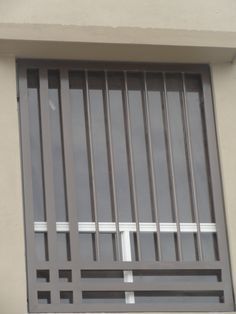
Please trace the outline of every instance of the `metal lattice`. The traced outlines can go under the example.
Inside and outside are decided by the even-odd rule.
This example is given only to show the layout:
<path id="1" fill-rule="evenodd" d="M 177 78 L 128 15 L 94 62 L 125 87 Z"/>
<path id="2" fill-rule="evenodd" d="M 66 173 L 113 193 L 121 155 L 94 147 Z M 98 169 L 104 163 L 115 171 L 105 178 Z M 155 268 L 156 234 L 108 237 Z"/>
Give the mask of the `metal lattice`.
<path id="1" fill-rule="evenodd" d="M 146 311 L 225 311 L 233 309 L 233 305 L 224 216 L 211 90 L 208 69 L 204 66 L 187 66 L 84 63 L 72 62 L 19 61 L 20 117 L 25 211 L 29 312 L 90 312 L 107 311 L 111 312 Z"/>

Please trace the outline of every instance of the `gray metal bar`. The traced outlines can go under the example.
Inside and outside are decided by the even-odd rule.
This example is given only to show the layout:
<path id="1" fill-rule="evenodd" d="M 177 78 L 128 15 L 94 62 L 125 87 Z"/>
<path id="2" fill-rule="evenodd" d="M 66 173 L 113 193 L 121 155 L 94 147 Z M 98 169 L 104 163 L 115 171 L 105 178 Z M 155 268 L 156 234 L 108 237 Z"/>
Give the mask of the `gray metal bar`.
<path id="1" fill-rule="evenodd" d="M 233 304 L 228 304 L 212 302 L 207 301 L 205 304 L 204 301 L 200 302 L 196 301 L 196 302 L 187 303 L 183 302 L 155 303 L 135 304 L 122 304 L 114 301 L 114 303 L 107 304 L 103 303 L 104 304 L 96 303 L 98 304 L 85 303 L 80 305 L 79 308 L 72 304 L 61 304 L 57 305 L 41 304 L 38 305 L 38 312 L 43 313 L 50 313 L 55 312 L 62 313 L 83 312 L 88 313 L 92 312 L 96 313 L 99 311 L 111 313 L 123 312 L 127 313 L 131 311 L 134 312 L 157 312 L 157 307 L 159 312 L 224 312 L 228 312 L 232 311 Z M 212 296 L 218 296 L 215 292 Z"/>
<path id="2" fill-rule="evenodd" d="M 210 185 L 210 190 L 212 198 L 214 211 L 217 233 L 218 250 L 219 260 L 223 262 L 222 271 L 223 280 L 225 283 L 225 299 L 228 304 L 233 303 L 232 284 L 232 279 L 230 270 L 229 251 L 227 238 L 224 205 L 223 194 L 221 182 L 221 171 L 219 161 L 219 154 L 217 142 L 217 132 L 215 124 L 215 116 L 212 98 L 211 84 L 209 74 L 205 71 L 202 76 L 203 104 L 204 108 L 206 136 L 207 144 L 207 149 L 209 168 L 209 174 L 211 186 Z"/>
<path id="3" fill-rule="evenodd" d="M 189 115 L 186 94 L 185 74 L 182 72 L 181 74 L 183 90 L 182 97 L 183 102 L 184 120 L 184 126 L 187 150 L 187 161 L 189 170 L 190 178 L 190 184 L 192 204 L 194 212 L 194 215 L 197 226 L 197 242 L 198 256 L 200 261 L 204 260 L 203 259 L 200 230 L 200 223 L 198 211 L 198 202 L 197 198 L 195 180 L 194 171 L 193 160 L 192 151 L 191 138 L 191 134 L 189 122 Z"/>
<path id="4" fill-rule="evenodd" d="M 82 263 L 80 264 L 81 270 L 135 270 L 164 269 L 172 269 L 176 270 L 176 274 L 180 270 L 219 270 L 225 265 L 221 262 L 216 261 L 214 262 L 180 262 L 182 263 L 170 262 L 166 263 L 166 262 L 157 263 L 143 262 L 142 263 L 138 262 L 122 262 L 106 263 L 108 262 L 98 263 L 95 262 L 91 263 L 85 263 L 87 264 Z"/>
<path id="5" fill-rule="evenodd" d="M 49 110 L 50 110 L 49 102 L 48 97 L 48 76 L 47 69 L 43 67 L 39 69 L 40 85 L 40 102 L 41 124 L 42 139 L 43 161 L 44 182 L 46 214 L 48 227 L 48 249 L 49 253 L 50 275 L 50 281 L 54 284 L 54 288 L 51 292 L 51 297 L 52 303 L 59 303 L 59 294 L 57 284 L 57 268 L 55 267 L 56 263 L 56 245 L 57 241 L 56 226 L 55 201 L 54 196 L 54 189 L 53 166 L 52 146 L 51 139 L 51 130 Z"/>
<path id="6" fill-rule="evenodd" d="M 121 261 L 121 248 L 120 244 L 119 227 L 119 222 L 117 205 L 117 201 L 115 183 L 114 161 L 113 147 L 112 145 L 111 126 L 110 105 L 109 93 L 108 82 L 107 72 L 106 71 L 104 72 L 105 76 L 105 99 L 104 106 L 105 120 L 104 118 L 105 123 L 107 142 L 108 159 L 109 169 L 109 178 L 111 189 L 111 199 L 113 212 L 116 226 L 116 245 L 117 259 Z"/>
<path id="7" fill-rule="evenodd" d="M 164 292 L 183 291 L 205 292 L 207 291 L 211 292 L 222 291 L 224 290 L 224 283 L 220 282 L 215 284 L 214 282 L 210 283 L 202 282 L 204 283 L 189 282 L 185 282 L 180 283 L 174 282 L 175 278 L 173 276 L 173 282 L 165 283 L 132 283 L 128 282 L 124 283 L 111 283 L 99 282 L 101 283 L 95 282 L 83 282 L 80 286 L 80 291 L 166 291 Z M 73 291 L 74 296 L 76 288 L 77 290 L 77 285 L 74 283 L 62 282 L 58 282 L 58 287 L 60 291 L 66 290 L 67 291 Z M 37 283 L 35 286 L 38 291 L 46 291 L 51 290 L 55 289 L 52 283 Z"/>
<path id="8" fill-rule="evenodd" d="M 20 122 L 21 144 L 22 165 L 23 177 L 24 206 L 25 232 L 25 238 L 27 245 L 26 249 L 27 253 L 26 260 L 27 258 L 27 266 L 28 296 L 30 300 L 30 308 L 38 303 L 35 291 L 31 287 L 35 284 L 36 269 L 35 246 L 34 220 L 33 205 L 32 175 L 31 162 L 30 136 L 29 117 L 29 106 L 27 94 L 27 69 L 22 65 L 19 69 L 19 76 L 20 110 Z"/>
<path id="9" fill-rule="evenodd" d="M 132 140 L 131 136 L 130 115 L 130 109 L 128 91 L 127 77 L 127 73 L 128 72 L 124 71 L 124 86 L 125 90 L 124 105 L 124 114 L 125 128 L 127 147 L 127 156 L 128 160 L 129 176 L 130 183 L 131 197 L 131 202 L 136 225 L 137 252 L 139 261 L 141 260 L 141 256 L 140 235 L 139 218 L 138 214 L 137 201 L 136 191 L 135 178 L 134 161 L 133 159 Z"/>
<path id="10" fill-rule="evenodd" d="M 131 62 L 123 62 L 93 61 L 86 61 L 54 60 L 51 59 L 47 60 L 43 59 L 39 60 L 33 59 L 22 59 L 18 61 L 28 67 L 39 67 L 43 66 L 50 67 L 50 69 L 57 69 L 63 65 L 77 71 L 86 69 L 90 71 L 102 71 L 107 70 L 115 72 L 120 71 L 138 72 L 143 71 L 149 71 L 153 73 L 157 72 L 158 73 L 165 71 L 167 73 L 179 73 L 183 71 L 187 73 L 198 74 L 206 71 L 209 76 L 209 67 L 205 64 L 181 64 L 159 63 Z"/>
<path id="11" fill-rule="evenodd" d="M 115 283 L 115 284 L 100 282 L 102 283 L 81 283 L 81 291 L 164 291 L 168 292 L 175 291 L 186 291 L 188 292 L 193 291 L 197 292 L 198 291 L 202 292 L 203 291 L 222 291 L 224 288 L 224 284 L 219 282 L 220 283 L 213 283 L 215 282 L 208 283 L 184 282 L 186 283 L 175 282 L 173 277 L 173 282 L 165 283 L 143 283 L 145 282 L 139 283 Z"/>
<path id="12" fill-rule="evenodd" d="M 180 224 L 178 211 L 177 194 L 176 196 L 175 179 L 174 167 L 173 158 L 173 154 L 171 142 L 171 132 L 169 119 L 168 100 L 167 95 L 166 80 L 166 76 L 164 72 L 162 73 L 163 83 L 164 93 L 163 97 L 164 105 L 164 122 L 166 130 L 167 151 L 168 155 L 169 168 L 171 187 L 171 192 L 173 205 L 175 214 L 175 218 L 177 227 L 177 235 L 178 257 L 181 262 L 182 260 L 182 248 L 181 243 Z"/>
<path id="13" fill-rule="evenodd" d="M 59 291 L 73 291 L 73 297 L 74 301 L 73 303 L 78 305 L 80 303 L 75 302 L 75 293 L 78 288 L 78 286 L 77 282 L 64 282 L 58 281 L 57 285 Z M 54 288 L 53 284 L 49 282 L 47 283 L 40 283 L 40 282 L 35 284 L 35 287 L 37 291 L 52 291 Z M 82 302 L 81 300 L 80 304 Z M 77 297 L 76 298 L 77 300 Z"/>
<path id="14" fill-rule="evenodd" d="M 99 232 L 98 217 L 97 208 L 96 191 L 95 182 L 94 163 L 93 142 L 91 128 L 92 127 L 91 122 L 90 96 L 89 93 L 88 76 L 88 72 L 89 71 L 85 70 L 85 117 L 86 133 L 88 149 L 89 169 L 90 188 L 91 194 L 91 202 L 96 228 L 95 234 L 96 234 L 95 240 L 96 248 L 96 258 L 98 262 L 100 259 L 99 238 Z"/>
<path id="15" fill-rule="evenodd" d="M 152 144 L 151 133 L 150 118 L 149 103 L 147 85 L 147 80 L 146 73 L 145 71 L 143 75 L 144 87 L 144 100 L 145 100 L 144 104 L 143 104 L 145 117 L 144 122 L 146 132 L 145 133 L 147 149 L 148 166 L 150 183 L 151 197 L 152 206 L 154 210 L 155 218 L 157 229 L 157 239 L 156 244 L 158 255 L 158 260 L 161 261 L 161 251 L 160 234 L 159 213 L 157 198 L 156 191 L 157 191 L 156 186 L 155 169 L 154 171 L 153 154 Z"/>
<path id="16" fill-rule="evenodd" d="M 78 224 L 77 206 L 76 201 L 75 166 L 75 162 L 73 154 L 73 146 L 71 124 L 72 119 L 72 115 L 69 96 L 69 82 L 68 71 L 65 67 L 61 67 L 60 71 L 61 97 L 62 132 L 63 142 L 64 160 L 66 188 L 66 195 L 68 215 L 70 233 L 71 260 L 72 275 L 73 282 L 79 282 L 80 278 L 80 274 L 78 250 L 79 243 Z M 80 285 L 73 290 L 73 303 L 77 304 L 81 303 L 81 296 Z"/>

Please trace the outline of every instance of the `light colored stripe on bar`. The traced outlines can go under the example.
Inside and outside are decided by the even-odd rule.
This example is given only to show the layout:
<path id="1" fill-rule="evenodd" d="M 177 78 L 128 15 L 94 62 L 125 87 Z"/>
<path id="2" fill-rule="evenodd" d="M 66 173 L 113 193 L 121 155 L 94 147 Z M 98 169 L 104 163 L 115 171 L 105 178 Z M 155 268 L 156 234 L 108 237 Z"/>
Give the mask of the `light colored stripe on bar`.
<path id="1" fill-rule="evenodd" d="M 78 225 L 78 232 L 96 232 L 96 227 L 95 223 L 91 222 L 79 222 Z M 113 233 L 116 232 L 116 223 L 108 222 L 99 222 L 99 232 L 109 232 Z M 180 232 L 197 233 L 197 223 L 180 223 Z M 157 232 L 156 223 L 139 223 L 140 232 Z M 176 223 L 160 223 L 160 232 L 177 232 L 177 227 Z M 200 228 L 201 232 L 212 233 L 216 233 L 216 223 L 201 223 Z M 136 232 L 136 223 L 119 223 L 119 231 L 122 232 L 126 231 L 131 232 Z M 47 222 L 34 222 L 34 232 L 47 232 Z M 69 223 L 65 222 L 56 222 L 56 228 L 57 232 L 69 232 Z"/>

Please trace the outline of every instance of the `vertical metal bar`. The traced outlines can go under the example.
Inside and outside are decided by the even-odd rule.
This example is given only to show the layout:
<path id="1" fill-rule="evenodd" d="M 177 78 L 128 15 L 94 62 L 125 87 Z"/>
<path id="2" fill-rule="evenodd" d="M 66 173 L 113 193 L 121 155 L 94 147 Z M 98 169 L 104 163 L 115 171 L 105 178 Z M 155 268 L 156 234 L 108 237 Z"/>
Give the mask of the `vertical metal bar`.
<path id="1" fill-rule="evenodd" d="M 34 287 L 36 279 L 36 261 L 34 251 L 35 253 L 35 237 L 34 226 L 33 203 L 32 176 L 31 161 L 30 133 L 29 118 L 29 106 L 27 94 L 27 69 L 20 65 L 19 74 L 20 111 L 20 122 L 21 144 L 22 163 L 23 179 L 24 205 L 25 233 L 25 237 L 27 245 L 27 281 L 28 285 L 27 286 L 29 301 L 29 311 L 36 307 L 38 303 L 37 296 L 37 291 L 31 287 Z"/>
<path id="2" fill-rule="evenodd" d="M 86 133 L 88 149 L 89 169 L 90 188 L 91 196 L 91 204 L 92 206 L 96 230 L 95 231 L 96 237 L 95 241 L 96 249 L 96 260 L 99 261 L 100 259 L 99 238 L 99 226 L 98 219 L 97 206 L 96 193 L 95 180 L 94 165 L 94 161 L 93 144 L 91 128 L 92 128 L 91 121 L 90 95 L 89 94 L 88 76 L 88 72 L 86 69 L 85 71 L 85 117 Z"/>
<path id="3" fill-rule="evenodd" d="M 125 90 L 124 105 L 124 113 L 125 129 L 126 137 L 127 153 L 129 173 L 130 186 L 131 194 L 131 200 L 133 211 L 134 216 L 136 224 L 136 231 L 137 247 L 137 251 L 138 259 L 140 262 L 141 258 L 140 233 L 139 221 L 137 205 L 137 198 L 136 194 L 135 177 L 134 164 L 132 146 L 131 132 L 130 119 L 130 109 L 128 92 L 127 77 L 127 73 L 128 72 L 124 71 L 124 84 Z"/>
<path id="4" fill-rule="evenodd" d="M 110 105 L 109 91 L 108 86 L 108 82 L 107 71 L 105 71 L 105 103 L 104 101 L 105 124 L 107 143 L 108 158 L 109 172 L 109 176 L 111 195 L 112 208 L 115 220 L 116 228 L 116 247 L 117 257 L 119 261 L 121 258 L 120 250 L 119 229 L 118 213 L 117 206 L 117 201 L 115 183 L 114 162 L 113 148 L 112 144 L 111 127 Z"/>
<path id="5" fill-rule="evenodd" d="M 54 190 L 53 165 L 52 147 L 51 138 L 50 110 L 48 95 L 48 75 L 46 67 L 41 67 L 39 71 L 40 85 L 40 102 L 41 124 L 42 140 L 44 181 L 46 213 L 48 230 L 48 248 L 49 254 L 50 276 L 50 282 L 54 288 L 51 292 L 51 303 L 55 304 L 59 303 L 58 279 L 56 260 L 56 245 L 57 240 L 55 207 Z"/>
<path id="6" fill-rule="evenodd" d="M 161 258 L 160 233 L 160 228 L 159 219 L 158 221 L 159 214 L 157 198 L 156 191 L 157 191 L 156 186 L 155 169 L 154 171 L 153 154 L 152 144 L 151 133 L 150 118 L 149 103 L 147 85 L 147 81 L 146 72 L 143 73 L 144 93 L 144 99 L 145 101 L 143 102 L 144 112 L 145 117 L 144 122 L 146 133 L 145 131 L 146 140 L 147 152 L 148 166 L 150 183 L 151 197 L 152 206 L 154 210 L 157 232 L 157 239 L 156 244 L 158 255 L 158 259 L 160 262 Z"/>
<path id="7" fill-rule="evenodd" d="M 219 160 L 219 152 L 217 142 L 217 131 L 215 123 L 215 115 L 212 97 L 211 83 L 208 70 L 203 72 L 201 77 L 202 81 L 203 103 L 205 119 L 205 129 L 207 145 L 207 150 L 209 170 L 209 174 L 211 186 L 210 189 L 212 197 L 217 233 L 218 250 L 219 260 L 223 263 L 222 276 L 222 280 L 225 284 L 224 295 L 224 299 L 225 303 L 230 305 L 234 303 L 232 292 L 232 280 L 230 271 L 229 250 L 227 243 L 227 239 L 226 224 L 224 212 L 224 204 L 221 180 L 221 174 Z"/>
<path id="8" fill-rule="evenodd" d="M 194 212 L 195 219 L 197 226 L 197 240 L 198 256 L 200 261 L 202 261 L 203 257 L 202 250 L 200 231 L 200 224 L 198 210 L 198 204 L 196 190 L 193 161 L 192 151 L 191 138 L 191 134 L 189 122 L 189 114 L 186 93 L 185 74 L 181 72 L 183 90 L 182 99 L 183 99 L 184 119 L 184 126 L 187 150 L 187 159 L 190 177 L 190 184 L 192 204 Z"/>
<path id="9" fill-rule="evenodd" d="M 75 178 L 75 162 L 73 154 L 72 127 L 71 129 L 72 114 L 70 105 L 69 92 L 69 81 L 68 70 L 64 67 L 60 67 L 60 96 L 61 118 L 62 122 L 61 124 L 63 143 L 64 161 L 66 188 L 66 200 L 68 213 L 69 227 L 70 238 L 71 256 L 71 264 L 73 280 L 73 283 L 78 283 L 80 279 L 80 272 L 78 250 L 78 220 L 76 199 Z M 80 288 L 79 290 L 80 285 L 75 285 L 77 286 L 73 286 L 73 304 L 78 304 L 82 302 L 82 298 Z"/>
<path id="10" fill-rule="evenodd" d="M 163 83 L 164 93 L 163 97 L 164 105 L 164 123 L 166 130 L 167 151 L 169 167 L 170 178 L 171 186 L 171 190 L 172 202 L 174 209 L 175 217 L 177 228 L 177 237 L 178 257 L 181 262 L 182 260 L 182 248 L 181 243 L 180 224 L 178 212 L 178 207 L 176 191 L 175 182 L 175 177 L 173 159 L 173 154 L 171 142 L 171 133 L 169 117 L 168 102 L 167 95 L 166 80 L 166 76 L 164 72 L 162 73 Z"/>
<path id="11" fill-rule="evenodd" d="M 122 260 L 125 261 L 131 262 L 132 260 L 131 248 L 130 237 L 130 232 L 128 231 L 124 231 L 122 232 L 121 233 L 122 252 Z M 134 292 L 130 291 L 126 292 L 125 293 L 125 300 L 127 304 L 133 304 L 135 303 L 135 299 Z M 134 283 L 133 282 L 133 272 L 129 270 L 127 271 L 128 270 L 124 271 L 123 272 L 124 278 L 124 282 Z"/>

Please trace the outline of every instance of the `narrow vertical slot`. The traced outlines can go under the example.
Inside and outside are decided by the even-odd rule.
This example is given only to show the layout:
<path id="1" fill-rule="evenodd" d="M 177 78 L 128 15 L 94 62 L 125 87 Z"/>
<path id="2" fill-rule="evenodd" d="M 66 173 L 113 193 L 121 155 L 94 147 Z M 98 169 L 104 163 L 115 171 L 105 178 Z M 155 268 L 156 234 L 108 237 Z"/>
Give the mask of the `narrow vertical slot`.
<path id="1" fill-rule="evenodd" d="M 203 255 L 203 259 L 206 261 L 212 261 L 219 260 L 219 254 L 217 237 L 215 233 L 201 233 L 202 241 Z"/>
<path id="2" fill-rule="evenodd" d="M 143 103 L 143 79 L 141 74 L 133 74 L 129 73 L 127 77 L 128 94 L 130 110 L 130 119 L 131 133 L 133 156 L 134 167 L 136 183 L 137 206 L 138 208 L 139 222 L 150 222 L 154 221 L 154 215 L 151 204 L 150 186 L 148 170 L 147 148 L 146 145 L 144 120 Z"/>
<path id="3" fill-rule="evenodd" d="M 197 236 L 195 233 L 191 233 L 187 232 L 189 233 L 181 233 L 182 248 L 183 256 L 183 261 L 197 261 L 199 258 L 198 254 L 197 241 Z"/>
<path id="4" fill-rule="evenodd" d="M 59 72 L 54 70 L 48 70 L 48 102 L 49 112 L 50 126 L 50 130 L 51 142 L 51 147 L 53 162 L 52 166 L 53 166 L 54 193 L 56 216 L 56 221 L 68 221 L 68 217 L 66 205 L 65 192 L 64 169 L 63 153 L 62 144 L 61 122 L 60 85 L 59 76 Z"/>
<path id="5" fill-rule="evenodd" d="M 94 221 L 94 216 L 92 212 L 91 201 L 91 195 L 89 179 L 89 166 L 88 151 L 86 137 L 85 109 L 86 104 L 85 99 L 85 81 L 84 72 L 70 71 L 69 74 L 69 91 L 71 111 L 71 124 L 73 141 L 73 151 L 75 163 L 75 168 L 76 194 L 77 208 L 78 218 L 80 222 L 87 222 Z"/>
<path id="6" fill-rule="evenodd" d="M 129 175 L 127 153 L 126 144 L 125 125 L 123 105 L 124 99 L 123 76 L 119 73 L 109 73 L 108 76 L 108 83 L 110 103 L 111 132 L 113 149 L 114 163 L 114 175 L 116 194 L 117 208 L 119 220 L 121 222 L 129 222 L 133 221 L 130 194 Z"/>
<path id="7" fill-rule="evenodd" d="M 161 233 L 161 245 L 162 257 L 163 261 L 177 261 L 178 259 L 178 252 L 177 237 L 176 233 L 163 233 L 165 232 Z"/>
<path id="8" fill-rule="evenodd" d="M 159 217 L 159 222 L 174 222 L 174 215 L 171 201 L 170 186 L 170 181 L 168 169 L 168 157 L 167 146 L 165 138 L 164 112 L 163 91 L 163 82 L 160 74 L 155 74 L 149 73 L 147 76 L 147 89 L 149 102 L 150 122 L 151 135 L 153 151 L 153 157 L 154 167 L 156 182 L 156 192 L 158 201 Z"/>
<path id="9" fill-rule="evenodd" d="M 157 234 L 152 232 L 141 232 L 140 235 L 141 253 L 141 257 L 142 261 L 154 261 L 158 260 L 159 253 L 158 255 L 158 253 L 156 244 L 157 240 Z"/>
<path id="10" fill-rule="evenodd" d="M 48 247 L 48 243 L 47 234 L 44 232 L 38 232 L 36 233 L 35 234 L 35 244 L 36 256 L 39 261 L 47 261 L 49 260 Z"/>
<path id="11" fill-rule="evenodd" d="M 94 177 L 96 189 L 98 221 L 102 222 L 103 221 L 112 221 L 112 213 L 110 192 L 109 176 L 108 155 L 106 137 L 105 123 L 104 108 L 104 78 L 101 72 L 88 72 L 88 83 L 90 104 L 91 116 L 91 133 L 93 141 L 94 165 Z"/>
<path id="12" fill-rule="evenodd" d="M 100 248 L 101 260 L 108 261 L 113 261 L 117 260 L 116 241 L 116 234 L 114 233 L 100 233 L 100 238 L 99 236 L 100 244 Z"/>
<path id="13" fill-rule="evenodd" d="M 178 208 L 179 222 L 193 222 L 194 220 L 191 201 L 190 186 L 188 169 L 187 162 L 187 157 L 185 137 L 184 129 L 182 96 L 182 85 L 181 76 L 177 74 L 167 75 L 166 76 L 167 102 L 169 117 L 171 143 L 173 156 L 173 162 L 175 179 L 174 183 L 175 185 Z"/>
<path id="14" fill-rule="evenodd" d="M 57 233 L 57 257 L 59 261 L 70 261 L 71 259 L 70 241 L 69 233 L 63 232 L 59 232 L 61 233 Z"/>
<path id="15" fill-rule="evenodd" d="M 80 258 L 83 262 L 87 262 L 96 261 L 96 244 L 95 240 L 96 234 L 94 233 L 79 233 L 79 254 Z"/>

